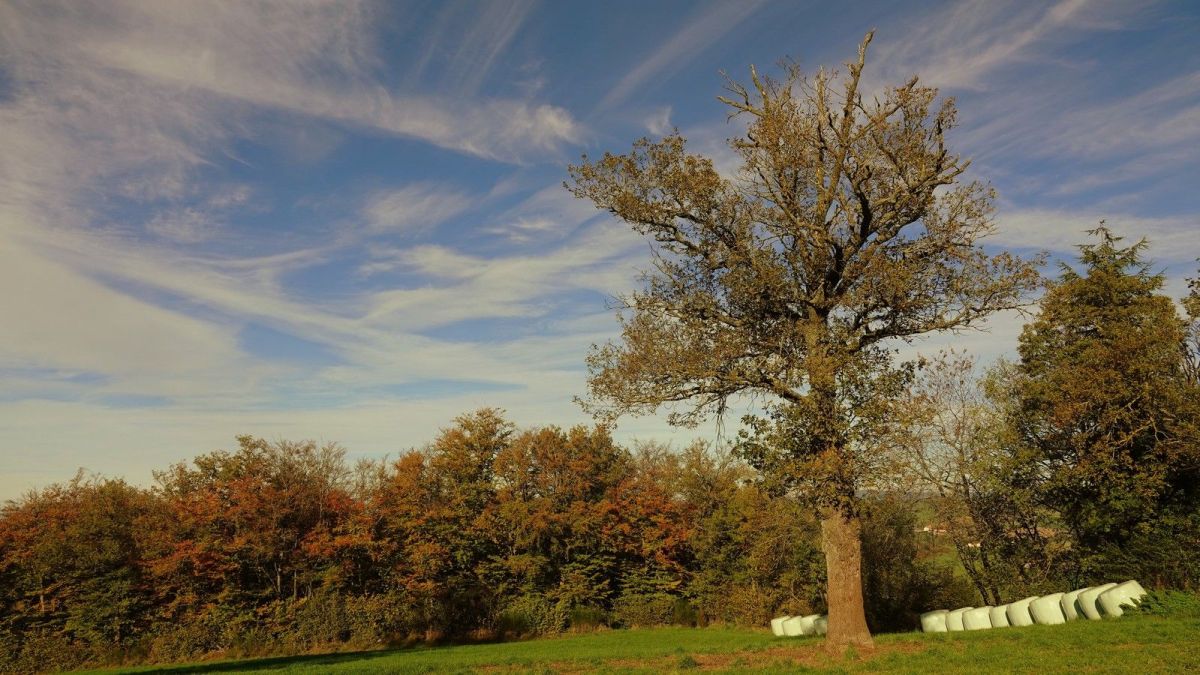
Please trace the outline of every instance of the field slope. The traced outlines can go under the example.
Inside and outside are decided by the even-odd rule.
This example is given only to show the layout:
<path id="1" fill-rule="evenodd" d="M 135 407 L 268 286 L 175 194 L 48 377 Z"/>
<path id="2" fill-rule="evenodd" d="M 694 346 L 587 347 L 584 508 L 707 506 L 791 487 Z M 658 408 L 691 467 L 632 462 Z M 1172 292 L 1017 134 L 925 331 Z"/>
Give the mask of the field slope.
<path id="1" fill-rule="evenodd" d="M 1200 619 L 1135 616 L 1112 620 L 938 635 L 898 634 L 877 636 L 877 650 L 834 660 L 824 654 L 817 639 L 774 637 L 765 631 L 738 629 L 666 629 L 614 631 L 522 642 L 202 663 L 161 668 L 94 671 L 99 672 L 223 673 L 252 672 L 317 673 L 578 672 L 647 673 L 687 671 L 760 672 L 792 673 L 806 671 L 919 673 L 940 672 L 1084 672 L 1095 673 L 1200 672 Z"/>

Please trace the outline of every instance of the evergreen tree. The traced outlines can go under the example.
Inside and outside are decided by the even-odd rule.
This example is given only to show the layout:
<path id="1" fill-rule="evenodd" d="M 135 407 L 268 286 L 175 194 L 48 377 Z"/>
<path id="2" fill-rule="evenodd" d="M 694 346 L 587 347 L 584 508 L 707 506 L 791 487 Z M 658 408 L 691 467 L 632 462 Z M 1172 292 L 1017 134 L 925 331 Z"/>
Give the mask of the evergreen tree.
<path id="1" fill-rule="evenodd" d="M 1196 451 L 1189 411 L 1192 407 L 1184 371 L 1185 324 L 1171 299 L 1162 294 L 1163 276 L 1151 272 L 1145 257 L 1145 239 L 1127 247 L 1103 225 L 1090 233 L 1098 241 L 1080 246 L 1079 271 L 1064 263 L 1060 280 L 1051 286 L 1041 302 L 1040 316 L 1025 328 L 1021 337 L 1016 427 L 1034 462 L 1029 465 L 1044 504 L 1061 516 L 1087 569 L 1102 551 L 1115 550 L 1173 506 L 1193 503 L 1196 474 Z"/>

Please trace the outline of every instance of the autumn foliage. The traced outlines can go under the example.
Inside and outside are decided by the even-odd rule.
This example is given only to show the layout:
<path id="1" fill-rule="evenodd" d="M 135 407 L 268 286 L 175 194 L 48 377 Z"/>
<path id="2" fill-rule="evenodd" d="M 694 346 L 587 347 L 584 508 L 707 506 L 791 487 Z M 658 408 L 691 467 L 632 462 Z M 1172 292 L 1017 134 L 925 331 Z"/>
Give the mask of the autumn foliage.
<path id="1" fill-rule="evenodd" d="M 239 437 L 237 450 L 207 453 L 157 473 L 152 489 L 85 475 L 8 503 L 0 514 L 0 658 L 1 668 L 20 672 L 101 663 L 159 662 L 213 656 L 357 649 L 433 640 L 491 639 L 605 627 L 723 622 L 760 625 L 777 612 L 823 610 L 823 579 L 817 522 L 791 500 L 773 498 L 757 485 L 754 472 L 738 460 L 699 445 L 676 452 L 653 444 L 629 450 L 616 444 L 604 428 L 516 428 L 497 411 L 486 409 L 460 417 L 429 445 L 390 461 L 349 465 L 340 447 Z"/>

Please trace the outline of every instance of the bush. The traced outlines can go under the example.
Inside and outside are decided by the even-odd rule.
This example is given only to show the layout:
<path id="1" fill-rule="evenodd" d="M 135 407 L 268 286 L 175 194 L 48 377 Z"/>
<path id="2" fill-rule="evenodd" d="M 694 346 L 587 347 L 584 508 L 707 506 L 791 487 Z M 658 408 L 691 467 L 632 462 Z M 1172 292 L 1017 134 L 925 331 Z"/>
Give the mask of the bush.
<path id="1" fill-rule="evenodd" d="M 1189 592 L 1169 590 L 1163 591 L 1149 591 L 1147 595 L 1138 602 L 1137 611 L 1143 614 L 1187 618 L 1200 618 L 1200 594 Z"/>
<path id="2" fill-rule="evenodd" d="M 634 593 L 621 595 L 614 603 L 612 614 L 613 621 L 623 627 L 646 627 L 672 624 L 675 614 L 676 598 L 666 593 Z"/>
<path id="3" fill-rule="evenodd" d="M 942 566 L 930 563 L 926 563 L 921 566 L 925 570 L 926 578 L 932 586 L 926 604 L 922 607 L 922 611 L 937 609 L 979 605 L 979 593 L 968 579 L 960 573 L 956 574 L 952 566 Z"/>
<path id="4" fill-rule="evenodd" d="M 539 594 L 528 594 L 519 597 L 507 604 L 496 616 L 496 628 L 502 635 L 523 636 L 539 636 L 559 633 L 565 628 L 567 621 L 567 610 Z"/>
<path id="5" fill-rule="evenodd" d="M 1103 579 L 1137 579 L 1143 584 L 1169 588 L 1197 588 L 1200 584 L 1200 513 L 1175 513 L 1163 512 L 1155 521 L 1140 524 L 1120 544 L 1111 544 L 1083 553 L 1083 571 L 1086 578 Z"/>
<path id="6" fill-rule="evenodd" d="M 568 614 L 568 621 L 570 628 L 574 631 L 589 631 L 608 626 L 608 614 L 602 609 L 590 606 L 578 606 L 571 609 Z"/>
<path id="7" fill-rule="evenodd" d="M 23 673 L 69 670 L 80 667 L 88 661 L 89 651 L 86 646 L 73 641 L 64 634 L 49 630 L 39 629 L 25 632 L 19 641 L 12 634 L 0 644 L 6 649 L 0 653 L 0 672 Z"/>
<path id="8" fill-rule="evenodd" d="M 758 584 L 729 584 L 718 588 L 701 599 L 700 609 L 706 623 L 718 622 L 726 624 L 746 626 L 761 626 L 768 622 L 775 614 L 776 606 L 784 601 L 779 590 L 766 588 Z"/>
<path id="9" fill-rule="evenodd" d="M 176 623 L 163 623 L 158 625 L 151 640 L 150 659 L 158 661 L 177 661 L 223 651 L 230 646 L 230 642 L 226 641 L 224 626 L 230 623 L 241 623 L 234 619 L 232 609 L 218 607 L 187 620 Z"/>
<path id="10" fill-rule="evenodd" d="M 408 600 L 400 595 L 390 594 L 346 597 L 345 604 L 351 634 L 350 644 L 360 648 L 400 645 L 403 636 L 417 629 L 418 623 L 416 611 Z"/>
<path id="11" fill-rule="evenodd" d="M 288 632 L 289 641 L 302 650 L 309 650 L 316 646 L 347 642 L 351 636 L 351 627 L 344 600 L 338 593 L 319 591 L 295 605 L 293 624 Z"/>
<path id="12" fill-rule="evenodd" d="M 671 624 L 680 626 L 695 627 L 698 622 L 698 611 L 687 600 L 680 598 L 676 600 L 672 609 L 672 617 Z"/>

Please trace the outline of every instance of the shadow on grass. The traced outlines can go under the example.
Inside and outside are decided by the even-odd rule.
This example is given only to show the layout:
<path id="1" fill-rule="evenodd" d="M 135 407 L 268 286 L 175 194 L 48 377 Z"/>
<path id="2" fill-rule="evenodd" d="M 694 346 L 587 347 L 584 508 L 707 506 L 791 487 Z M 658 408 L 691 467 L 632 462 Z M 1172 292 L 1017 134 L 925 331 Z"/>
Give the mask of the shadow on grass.
<path id="1" fill-rule="evenodd" d="M 389 657 L 402 653 L 415 653 L 427 651 L 432 647 L 412 647 L 410 648 L 373 650 L 312 655 L 302 655 L 270 657 L 232 661 L 225 661 L 160 667 L 148 672 L 161 673 L 210 673 L 276 670 L 291 665 L 317 667 L 325 665 L 335 665 L 348 662 L 360 662 Z"/>

